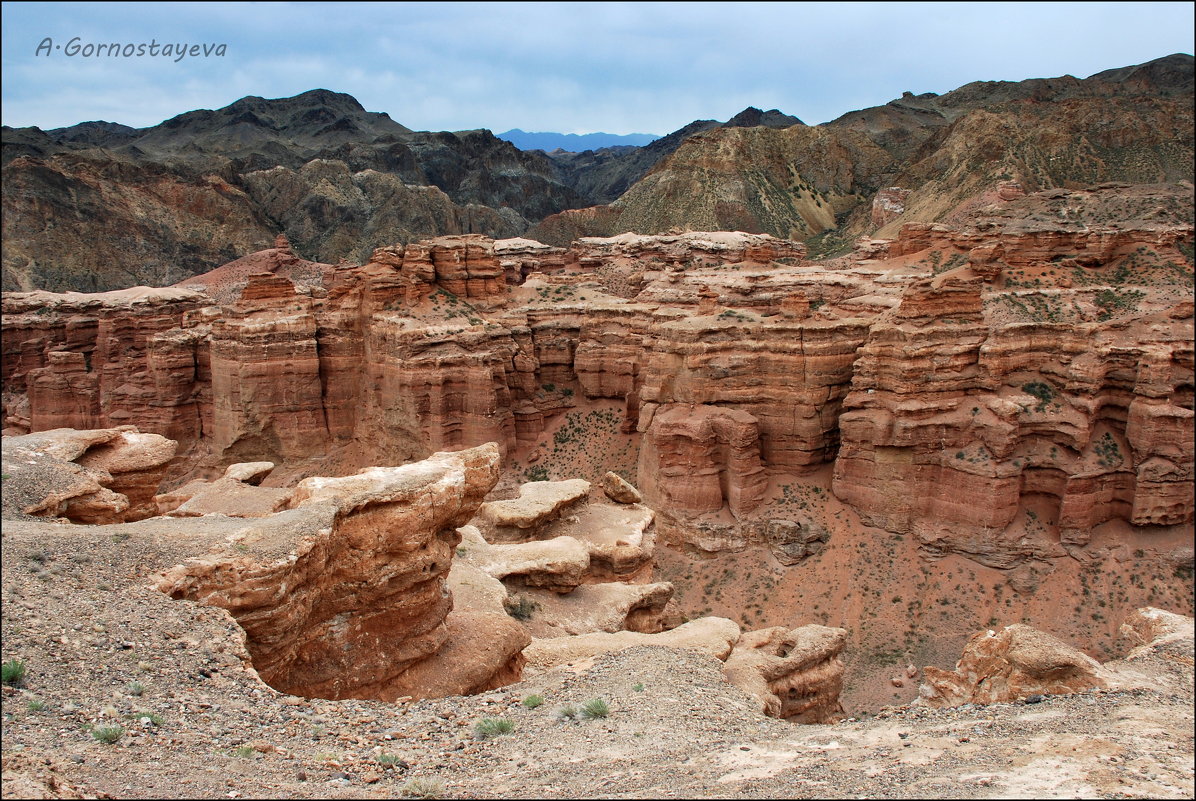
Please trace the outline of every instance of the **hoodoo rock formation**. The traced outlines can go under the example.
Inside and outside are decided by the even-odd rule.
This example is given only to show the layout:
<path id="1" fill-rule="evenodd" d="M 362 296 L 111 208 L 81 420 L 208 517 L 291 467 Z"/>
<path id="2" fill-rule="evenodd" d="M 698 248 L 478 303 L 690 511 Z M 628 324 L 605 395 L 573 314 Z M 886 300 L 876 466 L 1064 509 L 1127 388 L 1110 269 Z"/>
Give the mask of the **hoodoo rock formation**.
<path id="1" fill-rule="evenodd" d="M 618 434 L 638 452 L 638 484 L 667 538 L 710 552 L 773 543 L 783 530 L 809 522 L 776 514 L 776 486 L 833 461 L 835 493 L 873 526 L 915 534 L 929 552 L 957 552 L 1003 568 L 1083 544 L 1091 527 L 1116 518 L 1140 527 L 1186 524 L 1192 520 L 1192 336 L 1188 224 L 1142 222 L 1114 230 L 1071 222 L 1003 222 L 1009 204 L 1056 203 L 1058 192 L 980 210 L 964 227 L 907 225 L 897 238 L 826 265 L 805 264 L 802 246 L 764 236 L 726 233 L 583 240 L 563 254 L 547 252 L 523 284 L 500 263 L 503 244 L 474 235 L 379 249 L 368 264 L 311 273 L 302 285 L 279 273 L 252 274 L 232 305 L 210 306 L 198 290 L 133 290 L 105 295 L 6 294 L 4 352 L 6 427 L 15 432 L 118 425 L 128 421 L 181 442 L 188 469 L 214 478 L 232 463 L 266 460 L 281 464 L 266 482 L 277 485 L 315 471 L 348 470 L 494 441 L 507 459 L 527 457 L 550 434 L 557 449 L 586 433 L 559 428 L 562 417 L 610 400 L 623 407 Z M 1058 538 L 1025 537 L 1010 528 L 1020 508 L 1037 499 Z M 1069 194 L 1079 213 L 1096 215 L 1116 189 Z M 523 244 L 524 265 L 543 251 Z"/>
<path id="2" fill-rule="evenodd" d="M 246 631 L 248 646 L 258 672 L 273 687 L 293 694 L 331 698 L 356 697 L 392 698 L 407 694 L 403 672 L 437 653 L 450 636 L 444 622 L 453 604 L 445 584 L 459 537 L 454 529 L 468 520 L 498 479 L 498 448 L 487 445 L 395 468 L 373 468 L 345 478 L 311 478 L 301 482 L 290 498 L 289 509 L 253 523 L 237 539 L 245 554 L 198 557 L 165 573 L 156 586 L 174 598 L 187 598 L 228 609 Z M 492 670 L 498 674 L 517 656 L 521 644 Z"/>

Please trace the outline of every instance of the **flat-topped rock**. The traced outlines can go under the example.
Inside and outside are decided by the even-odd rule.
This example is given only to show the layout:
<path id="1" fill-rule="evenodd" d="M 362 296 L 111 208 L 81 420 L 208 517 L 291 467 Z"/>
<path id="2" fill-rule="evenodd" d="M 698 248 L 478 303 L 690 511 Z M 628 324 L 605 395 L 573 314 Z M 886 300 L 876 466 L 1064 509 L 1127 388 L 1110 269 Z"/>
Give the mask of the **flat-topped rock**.
<path id="1" fill-rule="evenodd" d="M 571 591 L 581 583 L 591 561 L 587 546 L 571 536 L 562 536 L 551 539 L 507 544 L 489 544 L 475 526 L 465 526 L 460 529 L 462 541 L 458 551 L 459 558 L 494 578 L 531 587 L 539 587 L 562 593 Z"/>
<path id="2" fill-rule="evenodd" d="M 575 513 L 548 524 L 542 532 L 541 536 L 570 536 L 582 542 L 589 553 L 590 565 L 586 574 L 586 582 L 603 581 L 637 581 L 647 578 L 646 572 L 650 573 L 656 538 L 652 526 L 656 514 L 649 508 L 641 504 L 623 504 L 590 502 Z"/>
<path id="3" fill-rule="evenodd" d="M 532 536 L 539 527 L 557 518 L 565 508 L 587 496 L 590 489 L 590 482 L 580 479 L 573 479 L 564 481 L 549 481 L 531 482 L 521 485 L 519 498 L 485 503 L 479 511 L 479 517 L 498 529 L 519 529 Z"/>
<path id="4" fill-rule="evenodd" d="M 630 584 L 622 581 L 580 585 L 567 594 L 531 590 L 524 595 L 537 604 L 532 619 L 533 631 L 551 630 L 555 636 L 607 632 L 629 631 L 645 633 L 657 633 L 664 629 L 666 607 L 673 596 L 674 589 L 671 583 Z"/>
<path id="5" fill-rule="evenodd" d="M 558 666 L 593 658 L 597 655 L 640 645 L 659 645 L 673 648 L 693 650 L 725 660 L 740 637 L 740 628 L 734 621 L 718 617 L 703 617 L 668 631 L 652 634 L 625 631 L 612 633 L 595 633 L 545 639 L 536 639 L 523 651 L 526 658 L 525 674 L 529 676 L 544 672 Z"/>
<path id="6" fill-rule="evenodd" d="M 168 512 L 173 517 L 197 517 L 214 514 L 245 518 L 262 517 L 287 508 L 293 492 L 292 488 L 281 488 L 254 486 L 235 479 L 225 477 L 196 488 L 192 496 Z M 165 505 L 163 498 L 159 503 L 159 508 Z"/>

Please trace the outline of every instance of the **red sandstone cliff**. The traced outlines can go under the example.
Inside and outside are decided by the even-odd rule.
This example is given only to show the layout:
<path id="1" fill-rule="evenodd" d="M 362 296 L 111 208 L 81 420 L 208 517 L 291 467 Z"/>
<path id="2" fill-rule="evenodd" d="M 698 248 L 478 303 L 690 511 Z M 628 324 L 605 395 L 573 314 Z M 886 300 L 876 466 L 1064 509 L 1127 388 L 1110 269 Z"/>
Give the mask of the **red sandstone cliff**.
<path id="1" fill-rule="evenodd" d="M 229 463 L 268 459 L 284 465 L 269 481 L 375 463 L 392 463 L 494 440 L 507 455 L 532 445 L 569 410 L 611 400 L 622 404 L 621 432 L 639 449 L 638 482 L 666 535 L 710 551 L 764 543 L 789 560 L 821 542 L 808 520 L 776 515 L 768 493 L 777 480 L 835 462 L 834 491 L 872 523 L 896 531 L 913 530 L 931 552 L 957 551 L 1001 567 L 1083 543 L 1090 527 L 1111 518 L 1148 526 L 1192 520 L 1192 343 L 1191 266 L 1176 247 L 1190 247 L 1192 226 L 1157 217 L 1118 227 L 1000 215 L 1012 205 L 1057 202 L 1034 194 L 1005 201 L 958 227 L 909 225 L 896 240 L 870 243 L 854 256 L 824 264 L 806 264 L 802 246 L 764 236 L 728 233 L 581 240 L 568 250 L 468 236 L 380 248 L 366 265 L 325 267 L 289 279 L 286 258 L 265 259 L 233 302 L 218 308 L 197 291 L 145 290 L 99 296 L 6 295 L 4 320 L 5 424 L 15 431 L 128 423 L 178 439 L 211 478 Z M 1009 524 L 1028 503 L 1063 540 L 1022 536 Z M 1093 218 L 1117 190 L 1073 192 L 1065 200 Z"/>

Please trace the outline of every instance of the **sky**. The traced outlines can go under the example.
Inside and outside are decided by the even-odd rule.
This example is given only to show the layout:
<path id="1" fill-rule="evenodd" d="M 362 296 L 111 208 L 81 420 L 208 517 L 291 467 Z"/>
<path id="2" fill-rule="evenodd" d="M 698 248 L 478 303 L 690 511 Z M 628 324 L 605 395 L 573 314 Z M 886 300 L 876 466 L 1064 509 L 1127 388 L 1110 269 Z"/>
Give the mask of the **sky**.
<path id="1" fill-rule="evenodd" d="M 53 128 L 99 119 L 145 128 L 191 109 L 223 107 L 245 96 L 288 97 L 317 87 L 352 94 L 369 111 L 382 111 L 415 131 L 472 129 L 666 134 L 696 119 L 726 120 L 748 106 L 780 110 L 815 125 L 850 111 L 885 103 L 906 91 L 942 93 L 976 80 L 1015 80 L 1071 74 L 1080 77 L 1193 49 L 1193 3 L 26 3 L 4 2 L 2 6 L 2 73 L 0 115 L 5 126 Z"/>

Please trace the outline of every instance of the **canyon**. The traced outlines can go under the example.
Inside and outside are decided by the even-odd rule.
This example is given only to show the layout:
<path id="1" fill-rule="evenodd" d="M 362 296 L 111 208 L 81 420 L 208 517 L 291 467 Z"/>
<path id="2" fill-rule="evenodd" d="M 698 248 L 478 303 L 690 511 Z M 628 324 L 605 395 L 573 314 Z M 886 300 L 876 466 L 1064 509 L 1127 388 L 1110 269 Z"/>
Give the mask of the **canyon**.
<path id="1" fill-rule="evenodd" d="M 527 502 L 560 482 L 621 482 L 652 513 L 627 543 L 651 533 L 655 556 L 627 544 L 600 552 L 573 543 L 556 578 L 500 574 L 546 615 L 540 635 L 582 633 L 550 599 L 594 580 L 672 585 L 672 595 L 624 593 L 632 629 L 658 630 L 713 613 L 749 629 L 789 631 L 797 622 L 845 629 L 849 706 L 906 700 L 914 687 L 874 668 L 890 659 L 943 665 L 978 627 L 1012 616 L 1110 657 L 1120 633 L 1114 618 L 1092 610 L 1095 597 L 1116 609 L 1159 603 L 1190 614 L 1193 441 L 1192 233 L 1189 185 L 1110 186 L 1031 193 L 1009 187 L 957 225 L 906 223 L 892 240 L 861 238 L 848 256 L 812 262 L 803 243 L 739 231 L 584 238 L 563 249 L 525 239 L 455 236 L 378 248 L 364 264 L 318 264 L 298 258 L 287 240 L 173 287 L 93 294 L 7 293 L 4 298 L 5 435 L 128 428 L 178 444 L 153 475 L 162 488 L 129 490 L 115 477 L 83 499 L 26 505 L 33 514 L 91 524 L 252 509 L 275 514 L 286 508 L 285 489 L 310 476 L 338 476 L 494 443 L 493 499 Z M 494 513 L 476 521 L 491 549 L 574 536 L 563 526 L 536 535 Z M 251 487 L 225 473 L 256 462 L 272 465 Z M 610 515 L 595 508 L 579 517 L 582 528 L 610 527 Z M 128 496 L 125 508 L 104 510 L 96 491 Z M 219 597 L 178 577 L 181 597 Z M 512 633 L 506 665 L 527 645 Z M 311 687 L 344 681 L 341 665 Z M 1120 209 L 1117 227 L 1102 222 Z"/>
<path id="2" fill-rule="evenodd" d="M 1192 57 L 1178 55 L 1089 77 L 973 83 L 944 95 L 912 95 L 817 126 L 751 107 L 725 123 L 703 119 L 645 146 L 573 153 L 521 152 L 485 131 L 418 133 L 327 90 L 185 114 L 148 130 L 95 122 L 53 131 L 4 129 L 3 412 L 4 796 L 107 797 L 141 794 L 343 796 L 544 794 L 915 795 L 1191 795 L 1195 369 Z"/>

